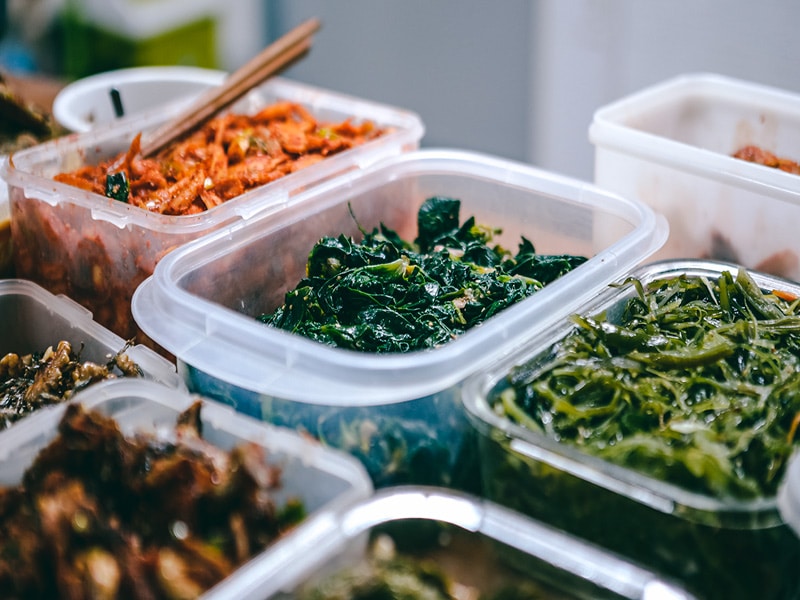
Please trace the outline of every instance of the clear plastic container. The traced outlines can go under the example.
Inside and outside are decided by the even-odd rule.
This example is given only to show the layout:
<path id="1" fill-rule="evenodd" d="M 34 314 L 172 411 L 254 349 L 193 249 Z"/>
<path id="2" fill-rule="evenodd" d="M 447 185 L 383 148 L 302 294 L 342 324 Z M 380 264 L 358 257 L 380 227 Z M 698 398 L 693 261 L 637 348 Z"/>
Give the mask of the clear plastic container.
<path id="1" fill-rule="evenodd" d="M 800 244 L 793 225 L 800 216 L 800 176 L 735 158 L 731 156 L 745 145 L 756 145 L 779 156 L 800 162 L 800 94 L 716 75 L 700 74 L 681 75 L 628 96 L 596 110 L 588 135 L 595 148 L 594 182 L 600 187 L 644 202 L 669 220 L 670 237 L 653 259 L 708 258 L 739 263 L 749 268 L 800 281 Z"/>
<path id="2" fill-rule="evenodd" d="M 401 483 L 470 486 L 478 478 L 468 465 L 472 447 L 464 434 L 469 430 L 460 405 L 459 383 L 493 357 L 504 354 L 642 260 L 664 240 L 663 224 L 647 207 L 580 182 L 509 161 L 468 152 L 431 150 L 408 153 L 315 187 L 275 217 L 257 219 L 214 233 L 168 255 L 134 296 L 133 309 L 138 326 L 173 355 L 190 389 L 211 396 L 264 420 L 305 430 L 328 444 L 348 449 L 364 461 L 377 487 Z M 541 254 L 579 254 L 590 257 L 586 263 L 454 340 L 432 350 L 397 354 L 373 354 L 335 348 L 257 322 L 257 315 L 274 310 L 305 275 L 305 263 L 314 244 L 323 236 L 349 235 L 360 240 L 359 225 L 368 231 L 383 222 L 406 240 L 417 236 L 417 209 L 432 195 L 461 199 L 461 220 L 473 215 L 478 223 L 504 230 L 494 241 L 507 248 L 515 248 L 524 234 Z"/>
<path id="3" fill-rule="evenodd" d="M 180 101 L 80 134 L 71 135 L 13 154 L 8 163 L 0 167 L 0 174 L 8 184 L 17 277 L 33 280 L 54 293 L 63 293 L 90 309 L 100 323 L 126 339 L 139 334 L 130 312 L 130 299 L 137 285 L 152 273 L 156 263 L 170 250 L 230 223 L 248 220 L 258 213 L 281 211 L 297 193 L 331 177 L 365 167 L 381 159 L 417 148 L 423 133 L 422 121 L 413 113 L 274 77 L 242 99 L 230 110 L 251 112 L 282 99 L 303 104 L 319 121 L 370 120 L 379 126 L 391 128 L 391 132 L 363 145 L 335 155 L 196 215 L 171 216 L 154 213 L 52 180 L 53 175 L 87 164 L 94 164 L 127 149 L 137 132 L 149 131 L 177 116 L 187 101 Z"/>
<path id="4" fill-rule="evenodd" d="M 605 460 L 516 423 L 493 410 L 489 402 L 506 386 L 505 377 L 519 364 L 535 368 L 536 360 L 548 357 L 551 346 L 566 336 L 577 325 L 567 319 L 547 330 L 518 351 L 470 378 L 464 385 L 463 400 L 468 417 L 478 433 L 484 494 L 487 498 L 600 545 L 680 581 L 701 598 L 790 598 L 800 593 L 800 575 L 796 568 L 800 557 L 800 542 L 780 516 L 775 496 L 743 500 L 724 499 L 685 488 Z M 653 262 L 630 273 L 644 283 L 682 275 L 716 280 L 724 270 L 736 274 L 738 266 L 715 261 L 689 260 Z M 594 315 L 606 310 L 612 322 L 626 300 L 637 294 L 633 286 L 611 287 L 586 303 L 577 314 Z M 783 291 L 800 297 L 800 287 L 787 280 L 750 271 L 751 276 L 762 289 Z"/>
<path id="5" fill-rule="evenodd" d="M 780 513 L 785 522 L 792 528 L 797 536 L 800 536 L 800 453 L 797 453 L 790 462 L 779 489 L 777 501 Z"/>
<path id="6" fill-rule="evenodd" d="M 26 280 L 6 279 L 0 282 L 0 357 L 12 352 L 17 354 L 40 353 L 64 340 L 70 342 L 74 350 L 80 349 L 81 360 L 104 364 L 114 355 L 125 349 L 126 341 L 94 321 L 89 311 L 68 298 L 54 295 L 32 282 Z M 136 345 L 125 350 L 126 354 L 141 367 L 144 377 L 175 389 L 185 389 L 184 383 L 173 364 L 147 347 Z"/>
<path id="7" fill-rule="evenodd" d="M 331 514 L 342 510 L 370 496 L 372 489 L 369 479 L 360 464 L 349 456 L 321 446 L 291 431 L 275 428 L 251 419 L 213 401 L 205 400 L 201 412 L 203 439 L 225 451 L 243 443 L 253 443 L 265 449 L 268 462 L 281 466 L 281 487 L 274 492 L 275 506 L 282 506 L 290 499 L 301 499 L 308 515 L 293 532 L 301 539 L 325 525 Z M 126 436 L 137 432 L 154 433 L 174 427 L 177 416 L 198 398 L 183 391 L 172 389 L 151 381 L 137 380 L 117 380 L 100 383 L 77 394 L 75 400 L 88 409 L 94 409 L 114 418 Z M 63 414 L 65 405 L 44 409 L 8 432 L 0 446 L 0 485 L 17 485 L 26 469 L 41 449 L 56 437 L 58 424 Z M 246 588 L 254 577 L 260 577 L 274 558 L 269 547 L 241 566 L 220 584 L 227 590 Z M 214 592 L 215 586 L 204 597 L 245 598 L 243 594 L 226 595 Z M 264 597 L 251 590 L 249 597 Z"/>
<path id="8" fill-rule="evenodd" d="M 115 121 L 117 117 L 110 94 L 112 88 L 119 92 L 124 114 L 130 116 L 167 104 L 178 99 L 190 97 L 195 100 L 201 93 L 222 83 L 227 75 L 224 71 L 183 66 L 147 66 L 106 71 L 69 83 L 57 93 L 53 101 L 52 111 L 54 119 L 69 132 L 86 132 L 98 126 Z"/>
<path id="9" fill-rule="evenodd" d="M 514 597 L 556 598 L 564 600 L 583 598 L 610 598 L 688 600 L 693 597 L 676 584 L 603 550 L 492 503 L 473 496 L 439 488 L 402 486 L 385 490 L 337 515 L 308 536 L 290 536 L 279 542 L 281 550 L 265 560 L 260 578 L 249 581 L 247 587 L 232 581 L 218 586 L 219 597 L 254 598 L 310 598 L 309 592 L 331 577 L 340 577 L 356 569 L 363 573 L 374 540 L 392 539 L 398 557 L 414 565 L 427 565 L 428 572 L 439 570 L 466 597 L 490 598 L 505 588 L 519 592 Z"/>

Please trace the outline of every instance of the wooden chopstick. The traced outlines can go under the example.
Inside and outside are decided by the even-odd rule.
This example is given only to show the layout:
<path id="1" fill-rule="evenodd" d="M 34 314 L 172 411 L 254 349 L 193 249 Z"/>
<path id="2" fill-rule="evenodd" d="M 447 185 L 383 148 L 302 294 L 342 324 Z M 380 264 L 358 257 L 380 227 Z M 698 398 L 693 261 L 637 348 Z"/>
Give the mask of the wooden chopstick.
<path id="1" fill-rule="evenodd" d="M 227 78 L 221 85 L 206 92 L 178 116 L 143 139 L 140 149 L 140 154 L 145 157 L 155 154 L 176 139 L 194 129 L 240 98 L 257 85 L 286 67 L 307 53 L 311 47 L 311 36 L 320 28 L 320 21 L 313 17 L 298 26 L 268 46 Z"/>

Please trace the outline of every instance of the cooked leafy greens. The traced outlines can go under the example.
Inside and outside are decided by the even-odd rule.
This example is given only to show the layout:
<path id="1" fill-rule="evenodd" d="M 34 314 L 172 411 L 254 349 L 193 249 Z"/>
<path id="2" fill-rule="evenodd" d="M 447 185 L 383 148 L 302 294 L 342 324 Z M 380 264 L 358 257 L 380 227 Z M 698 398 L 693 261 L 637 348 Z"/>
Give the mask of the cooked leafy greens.
<path id="1" fill-rule="evenodd" d="M 646 286 L 635 280 L 637 294 L 625 302 L 618 319 L 603 313 L 592 316 L 573 316 L 576 326 L 543 357 L 514 369 L 507 377 L 507 387 L 493 397 L 494 408 L 524 426 L 607 460 L 696 491 L 720 498 L 748 499 L 774 496 L 786 463 L 798 442 L 797 429 L 800 419 L 800 318 L 797 299 L 788 294 L 761 290 L 743 268 L 735 276 L 726 270 L 715 282 L 704 277 L 679 276 L 658 280 Z"/>
<path id="2" fill-rule="evenodd" d="M 460 200 L 444 197 L 431 197 L 424 202 L 418 213 L 418 236 L 413 242 L 404 240 L 393 230 L 382 224 L 357 242 L 345 235 L 322 238 L 310 252 L 306 267 L 307 276 L 285 298 L 285 303 L 275 311 L 258 317 L 262 322 L 337 347 L 376 353 L 399 353 L 438 347 L 524 298 L 586 261 L 585 257 L 569 255 L 539 255 L 529 240 L 523 237 L 516 255 L 491 242 L 500 231 L 476 223 L 474 216 L 459 224 Z"/>

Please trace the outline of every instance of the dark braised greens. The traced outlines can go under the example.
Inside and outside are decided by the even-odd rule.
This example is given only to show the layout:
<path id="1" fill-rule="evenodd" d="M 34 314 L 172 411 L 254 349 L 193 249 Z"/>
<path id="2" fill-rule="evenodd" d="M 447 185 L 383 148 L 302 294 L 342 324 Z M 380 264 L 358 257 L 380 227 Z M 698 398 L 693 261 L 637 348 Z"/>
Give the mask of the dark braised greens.
<path id="1" fill-rule="evenodd" d="M 726 271 L 715 281 L 702 277 L 681 276 L 656 281 L 647 286 L 632 280 L 638 294 L 626 301 L 618 318 L 605 313 L 573 317 L 577 327 L 551 347 L 547 355 L 515 368 L 507 378 L 507 387 L 493 397 L 494 408 L 524 426 L 603 458 L 692 490 L 723 498 L 747 499 L 774 496 L 787 461 L 797 444 L 797 428 L 800 421 L 800 322 L 797 299 L 782 292 L 762 291 L 742 268 L 735 276 Z"/>
<path id="2" fill-rule="evenodd" d="M 516 255 L 490 242 L 499 231 L 476 223 L 474 216 L 459 224 L 460 200 L 434 196 L 425 201 L 418 213 L 418 235 L 413 243 L 401 239 L 396 232 L 383 225 L 365 234 L 360 243 L 344 235 L 322 238 L 311 251 L 307 263 L 307 275 L 294 290 L 287 293 L 284 304 L 272 313 L 259 316 L 262 322 L 334 346 L 373 353 L 396 353 L 433 348 L 444 344 L 511 305 L 524 299 L 554 280 L 585 262 L 586 257 L 567 255 L 539 255 L 529 240 L 523 237 Z"/>

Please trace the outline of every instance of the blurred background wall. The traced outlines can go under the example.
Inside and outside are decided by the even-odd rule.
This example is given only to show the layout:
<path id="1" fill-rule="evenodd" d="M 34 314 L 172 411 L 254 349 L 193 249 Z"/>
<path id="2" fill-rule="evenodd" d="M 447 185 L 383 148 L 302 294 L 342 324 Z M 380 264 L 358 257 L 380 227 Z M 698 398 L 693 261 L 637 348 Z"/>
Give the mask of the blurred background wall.
<path id="1" fill-rule="evenodd" d="M 213 49 L 215 66 L 232 71 L 269 42 L 310 16 L 318 16 L 324 23 L 308 56 L 284 75 L 329 89 L 418 111 L 427 126 L 423 146 L 456 147 L 485 152 L 530 163 L 587 180 L 592 178 L 593 149 L 586 135 L 594 110 L 610 101 L 683 72 L 715 72 L 800 92 L 799 41 L 800 5 L 796 0 L 671 0 L 667 2 L 637 2 L 629 0 L 504 0 L 496 4 L 479 0 L 335 0 L 205 0 L 0 0 L 4 16 L 0 66 L 30 69 L 69 79 L 79 75 L 64 68 L 65 57 L 84 40 L 84 53 L 92 53 L 93 38 L 65 31 L 63 14 L 79 5 L 92 5 L 101 11 L 125 4 L 143 9 L 178 4 L 178 14 L 162 8 L 153 24 L 106 15 L 99 25 L 131 34 L 132 28 L 150 26 L 155 37 L 177 24 L 169 21 L 173 13 L 194 18 L 204 12 L 216 25 L 211 38 L 198 28 L 199 42 Z M 175 62 L 193 62 L 189 53 L 163 51 L 155 56 L 171 56 Z M 168 35 L 160 42 L 169 46 L 170 40 L 191 39 Z M 26 44 L 35 51 L 25 57 Z"/>

